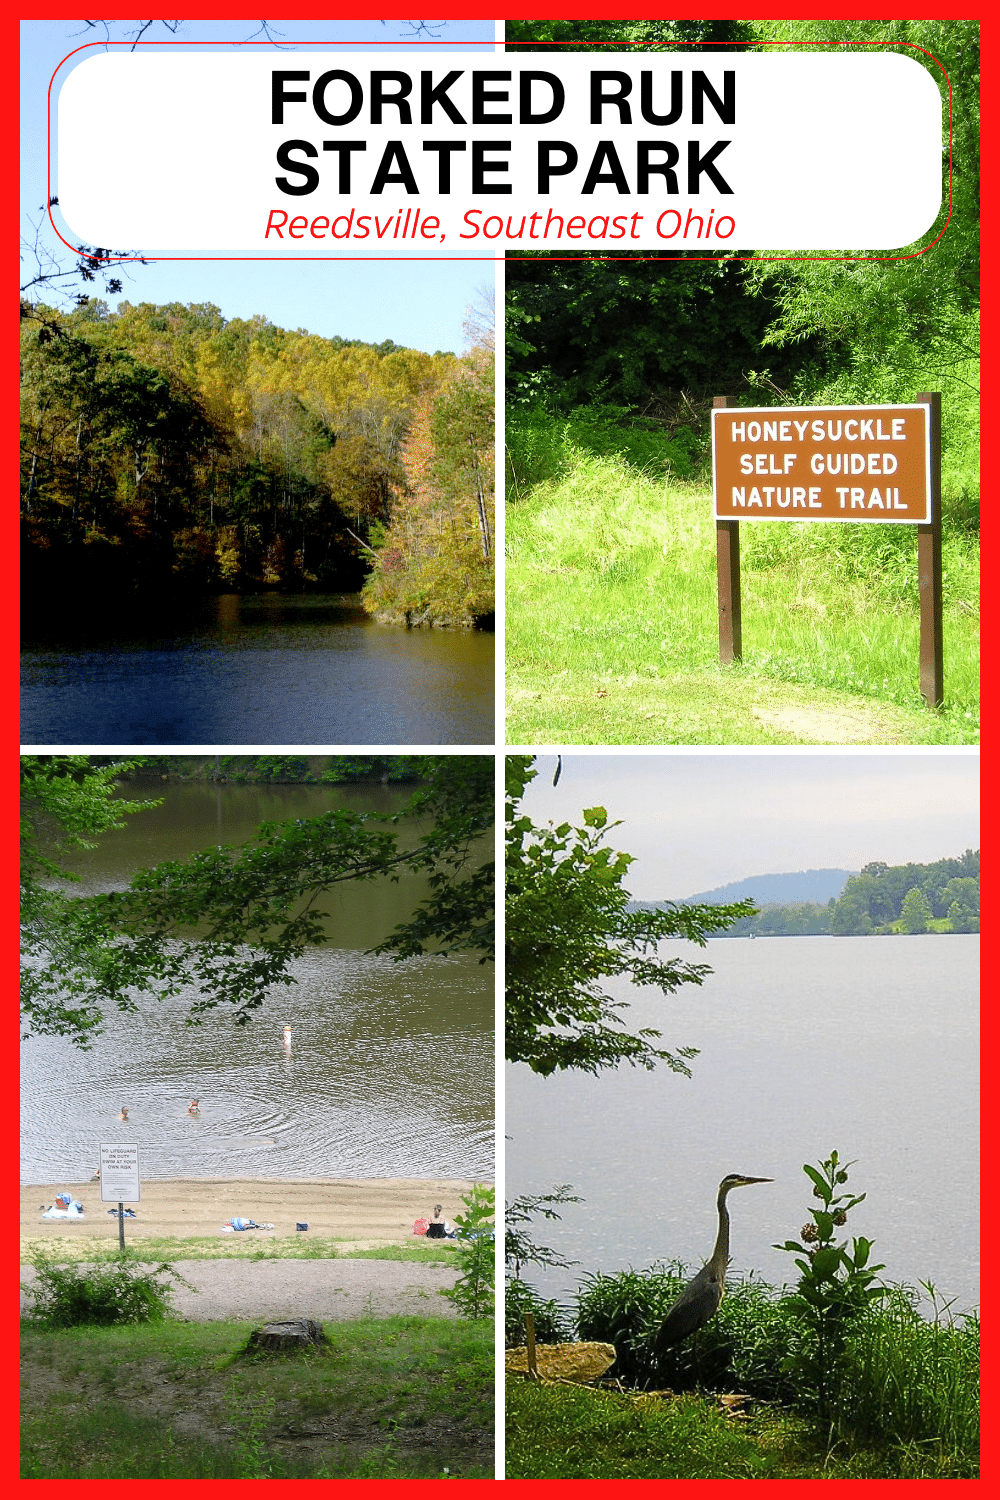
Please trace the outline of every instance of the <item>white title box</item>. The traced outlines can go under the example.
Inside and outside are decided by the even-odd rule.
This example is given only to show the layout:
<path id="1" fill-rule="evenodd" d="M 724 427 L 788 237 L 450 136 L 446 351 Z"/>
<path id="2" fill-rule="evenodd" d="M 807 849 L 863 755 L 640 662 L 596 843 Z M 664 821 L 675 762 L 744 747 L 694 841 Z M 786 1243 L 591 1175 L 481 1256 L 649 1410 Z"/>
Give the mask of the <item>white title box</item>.
<path id="1" fill-rule="evenodd" d="M 57 111 L 58 195 L 65 222 L 87 244 L 141 251 L 288 255 L 483 255 L 531 249 L 565 253 L 667 250 L 838 253 L 897 250 L 921 239 L 939 214 L 947 145 L 937 84 L 915 58 L 899 53 L 428 54 L 398 53 L 99 53 L 78 64 L 61 85 Z"/>

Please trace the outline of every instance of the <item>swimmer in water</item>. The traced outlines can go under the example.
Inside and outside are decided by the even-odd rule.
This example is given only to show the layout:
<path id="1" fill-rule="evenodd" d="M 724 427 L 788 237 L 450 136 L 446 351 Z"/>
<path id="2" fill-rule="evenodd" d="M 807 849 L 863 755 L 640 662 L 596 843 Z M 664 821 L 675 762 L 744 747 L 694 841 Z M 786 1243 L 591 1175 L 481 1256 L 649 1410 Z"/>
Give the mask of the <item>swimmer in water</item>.
<path id="1" fill-rule="evenodd" d="M 117 1117 L 119 1121 L 128 1121 L 128 1106 L 122 1104 L 121 1111 Z"/>
<path id="2" fill-rule="evenodd" d="M 198 1099 L 193 1099 L 188 1108 L 188 1113 L 195 1116 L 200 1114 Z"/>

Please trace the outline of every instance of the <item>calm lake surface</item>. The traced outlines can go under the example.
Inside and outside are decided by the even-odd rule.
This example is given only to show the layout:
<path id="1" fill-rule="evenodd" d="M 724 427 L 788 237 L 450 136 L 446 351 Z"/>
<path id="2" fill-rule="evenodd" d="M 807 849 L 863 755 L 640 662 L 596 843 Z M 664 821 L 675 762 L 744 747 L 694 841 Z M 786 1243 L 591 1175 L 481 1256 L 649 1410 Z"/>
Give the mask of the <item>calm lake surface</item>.
<path id="1" fill-rule="evenodd" d="M 101 1142 L 139 1142 L 141 1173 L 148 1178 L 230 1176 L 476 1177 L 494 1179 L 494 972 L 471 956 L 420 958 L 399 963 L 364 952 L 408 914 L 424 889 L 420 881 L 406 877 L 397 884 L 345 885 L 321 903 L 329 915 L 330 946 L 310 951 L 294 968 L 297 984 L 280 990 L 247 1027 L 237 1028 L 226 1012 L 210 1012 L 198 1028 L 184 1025 L 187 1001 L 147 1002 L 136 1016 L 114 1013 L 90 1052 L 81 1052 L 62 1038 L 32 1038 L 22 1044 L 22 1183 L 73 1183 L 90 1177 Z M 100 849 L 78 857 L 83 891 L 122 888 L 140 867 L 248 838 L 261 820 L 316 816 L 333 806 L 392 813 L 409 795 L 393 788 L 223 787 L 195 785 L 130 789 L 128 796 L 164 795 L 164 807 L 134 816 L 125 829 L 102 837 Z M 200 1118 L 185 1112 L 192 1096 L 201 1099 Z M 292 1025 L 292 1051 L 283 1048 L 284 1025 Z M 127 1124 L 115 1120 L 122 1102 L 131 1108 Z"/>
<path id="2" fill-rule="evenodd" d="M 357 596 L 275 595 L 252 597 L 227 595 L 211 599 L 196 619 L 130 634 L 124 629 L 89 636 L 84 622 L 71 641 L 27 639 L 22 653 L 21 738 L 23 744 L 149 745 L 154 744 L 492 744 L 494 739 L 494 636 L 490 632 L 407 629 L 378 625 L 359 607 Z"/>
<path id="3" fill-rule="evenodd" d="M 525 1278 L 549 1296 L 568 1300 L 578 1272 L 647 1267 L 657 1260 L 679 1259 L 695 1270 L 711 1253 L 716 1231 L 715 1194 L 721 1177 L 733 1171 L 777 1180 L 732 1193 L 732 1270 L 780 1285 L 797 1276 L 791 1256 L 770 1247 L 797 1234 L 815 1200 L 801 1168 L 838 1150 L 843 1161 L 856 1160 L 848 1185 L 868 1198 L 850 1216 L 848 1231 L 872 1238 L 887 1281 L 930 1281 L 961 1310 L 978 1305 L 978 937 L 921 937 L 736 939 L 710 941 L 707 958 L 714 971 L 700 990 L 685 987 L 674 1000 L 635 995 L 633 1020 L 662 1030 L 665 1046 L 697 1045 L 690 1081 L 662 1067 L 651 1073 L 626 1068 L 594 1078 L 567 1074 L 542 1080 L 520 1064 L 508 1069 L 506 1084 L 506 1198 L 567 1183 L 586 1201 L 562 1207 L 560 1224 L 536 1219 L 532 1238 L 581 1263 L 568 1271 L 526 1268 Z"/>

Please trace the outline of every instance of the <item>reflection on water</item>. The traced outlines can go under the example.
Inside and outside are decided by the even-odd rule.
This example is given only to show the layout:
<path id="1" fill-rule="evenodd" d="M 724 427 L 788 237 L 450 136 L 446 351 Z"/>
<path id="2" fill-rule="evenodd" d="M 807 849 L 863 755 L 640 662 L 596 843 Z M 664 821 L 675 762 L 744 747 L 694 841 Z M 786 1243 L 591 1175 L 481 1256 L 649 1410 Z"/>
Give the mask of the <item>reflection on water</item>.
<path id="1" fill-rule="evenodd" d="M 22 655 L 22 744 L 493 744 L 493 634 L 485 632 L 408 630 L 375 624 L 352 596 L 224 596 L 211 600 L 193 621 L 168 620 L 161 628 L 88 635 L 84 626 L 69 640 L 54 638 L 28 640 Z"/>
<path id="2" fill-rule="evenodd" d="M 138 1141 L 142 1174 L 152 1179 L 176 1176 L 493 1177 L 493 970 L 472 956 L 424 957 L 399 963 L 361 951 L 382 939 L 410 910 L 426 887 L 414 880 L 340 887 L 322 902 L 331 915 L 332 947 L 312 950 L 293 966 L 297 984 L 277 991 L 247 1027 L 235 1027 L 228 1010 L 208 1013 L 199 1027 L 185 1024 L 190 995 L 164 1002 L 144 1001 L 137 1016 L 114 1013 L 90 1052 L 80 1052 L 62 1038 L 32 1038 L 22 1045 L 22 1182 L 77 1182 L 91 1175 L 101 1142 Z M 409 793 L 396 788 L 216 787 L 193 785 L 157 787 L 165 806 L 130 818 L 125 828 L 102 837 L 97 850 L 75 856 L 84 892 L 124 885 L 138 867 L 250 836 L 260 819 L 310 816 L 333 806 L 395 811 Z M 201 1116 L 188 1116 L 188 1102 L 200 1099 Z M 122 1104 L 130 1106 L 127 1124 L 115 1120 Z M 284 1047 L 285 1024 L 292 1026 L 291 1051 Z"/>

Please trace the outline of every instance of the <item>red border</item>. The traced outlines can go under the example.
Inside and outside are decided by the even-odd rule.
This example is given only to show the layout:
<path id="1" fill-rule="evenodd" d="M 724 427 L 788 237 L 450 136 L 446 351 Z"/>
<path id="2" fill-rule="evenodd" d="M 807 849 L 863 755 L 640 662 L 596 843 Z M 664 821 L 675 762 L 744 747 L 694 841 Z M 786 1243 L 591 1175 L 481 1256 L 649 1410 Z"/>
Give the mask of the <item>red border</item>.
<path id="1" fill-rule="evenodd" d="M 611 263 L 671 262 L 677 259 L 702 262 L 730 263 L 744 261 L 780 262 L 855 263 L 895 262 L 920 257 L 941 240 L 950 223 L 953 210 L 953 95 L 950 77 L 938 58 L 926 48 L 911 42 L 895 43 L 891 49 L 877 42 L 854 43 L 884 52 L 906 47 L 923 54 L 939 68 L 948 90 L 949 151 L 948 156 L 948 212 L 943 226 L 933 240 L 918 250 L 903 254 L 881 255 L 726 255 L 679 255 L 661 254 L 618 256 L 593 254 L 569 255 L 549 254 L 546 259 L 562 262 L 599 261 Z M 265 263 L 412 262 L 495 262 L 500 259 L 521 261 L 535 256 L 508 251 L 505 255 L 422 256 L 297 256 L 201 255 L 177 256 L 154 254 L 144 256 L 140 254 L 98 257 L 107 264 L 209 262 Z M 79 248 L 64 238 L 51 215 L 52 92 L 60 69 L 73 57 L 92 48 L 107 51 L 112 47 L 135 51 L 137 47 L 196 47 L 194 42 L 154 40 L 133 43 L 87 42 L 60 59 L 50 78 L 47 94 L 46 212 L 54 235 L 75 255 Z M 392 42 L 365 44 L 369 47 L 432 46 L 437 43 L 424 39 L 404 39 Z M 202 44 L 204 50 L 217 47 L 270 47 L 268 42 L 245 41 L 239 42 Z M 816 50 L 833 51 L 838 44 L 811 44 Z M 773 47 L 799 47 L 794 43 L 772 43 Z"/>
<path id="2" fill-rule="evenodd" d="M 855 4 L 818 4 L 813 0 L 767 6 L 756 2 L 744 7 L 690 0 L 680 12 L 686 17 L 750 19 L 880 19 L 887 15 L 873 0 L 855 0 Z M 28 1485 L 28 1495 L 71 1496 L 82 1488 L 107 1488 L 107 1481 L 21 1481 L 17 1476 L 16 1377 L 11 1358 L 4 1362 L 4 1471 L 19 1491 Z M 19 127 L 17 114 L 18 80 L 15 67 L 19 41 L 14 18 L 0 22 L 0 34 L 5 44 L 0 68 L 7 86 L 0 98 L 0 110 L 9 143 L 17 139 Z M 3 800 L 5 848 L 10 851 L 6 863 L 5 910 L 9 915 L 11 952 L 16 944 L 13 915 L 16 905 L 16 808 L 13 794 Z M 618 0 L 550 0 L 543 12 L 549 18 L 600 18 L 627 10 Z M 964 19 L 985 9 L 949 0 L 927 4 L 906 5 L 905 16 L 914 19 Z M 387 8 L 384 0 L 377 6 L 362 0 L 351 9 L 355 19 L 407 19 L 413 7 Z M 445 3 L 435 7 L 434 15 L 448 19 L 491 18 L 499 8 Z M 184 1483 L 184 1493 L 245 1495 L 247 1482 L 193 1481 Z M 189 10 L 190 19 L 241 19 L 245 8 L 223 1 Z M 12 463 L 17 450 L 14 428 L 19 394 L 12 362 L 7 388 L 7 422 Z M 0 626 L 11 641 L 17 639 L 17 603 L 8 587 L 0 604 Z M 361 1496 L 391 1493 L 391 1481 L 340 1481 L 337 1490 Z M 308 0 L 285 11 L 285 18 L 322 19 L 329 17 L 329 7 Z M 988 146 L 986 168 L 988 185 L 994 133 L 991 92 L 987 90 L 983 108 L 984 134 Z M 0 712 L 16 721 L 13 650 Z M 729 1486 L 730 1481 L 714 1480 L 701 1482 L 673 1481 L 674 1488 L 684 1488 L 693 1497 Z M 154 1500 L 165 1493 L 165 1481 L 128 1481 L 129 1491 Z M 988 13 L 981 21 L 983 54 L 991 64 L 997 23 Z M 969 1481 L 919 1481 L 918 1496 L 955 1487 L 967 1496 Z M 993 297 L 991 280 L 988 276 L 982 293 L 987 325 L 986 351 L 992 351 Z M 17 1093 L 17 1059 L 14 1047 L 8 1047 L 6 1063 L 7 1098 Z M 673 18 L 678 10 L 661 4 L 638 5 L 632 15 Z M 991 1423 L 985 1433 L 985 1475 L 993 1477 L 996 1441 Z M 537 0 L 532 4 L 507 4 L 502 11 L 512 18 L 530 18 L 539 14 Z M 782 1494 L 803 1495 L 807 1481 L 758 1481 L 758 1485 L 781 1488 Z M 9 1350 L 17 1340 L 17 1312 L 11 1295 L 5 1328 Z M 658 1492 L 662 1496 L 664 1481 L 631 1481 L 629 1494 Z M 602 1481 L 572 1481 L 579 1491 L 588 1486 L 598 1500 L 606 1500 L 608 1485 Z M 301 1493 L 301 1482 L 271 1481 L 272 1493 L 291 1496 Z M 992 743 L 992 697 L 987 691 L 984 707 L 987 755 Z M 987 245 L 994 215 L 993 200 L 988 186 L 983 215 Z M 52 7 L 21 8 L 22 19 L 52 19 Z M 516 1486 L 520 1495 L 530 1488 L 548 1491 L 548 1481 L 505 1481 Z M 984 526 L 987 558 L 992 557 L 992 519 L 988 509 Z M 8 1252 L 8 1275 L 11 1286 L 18 1280 L 12 1245 Z M 869 1487 L 864 1481 L 832 1481 L 834 1489 Z M 464 1481 L 467 1490 L 485 1491 L 494 1481 Z M 985 933 L 988 974 L 994 971 L 988 924 Z M 992 361 L 988 353 L 985 363 L 988 393 L 992 392 Z M 987 478 L 992 477 L 994 462 L 987 432 Z M 13 222 L 16 193 L 7 207 Z M 989 871 L 986 878 L 988 905 L 992 887 Z M 989 1377 L 993 1361 L 987 1360 L 986 1371 Z M 987 800 L 987 813 L 992 815 L 992 803 Z M 992 1227 L 992 1207 L 986 1227 Z M 896 1481 L 897 1490 L 909 1483 Z M 986 1304 L 991 1300 L 987 1283 Z"/>

